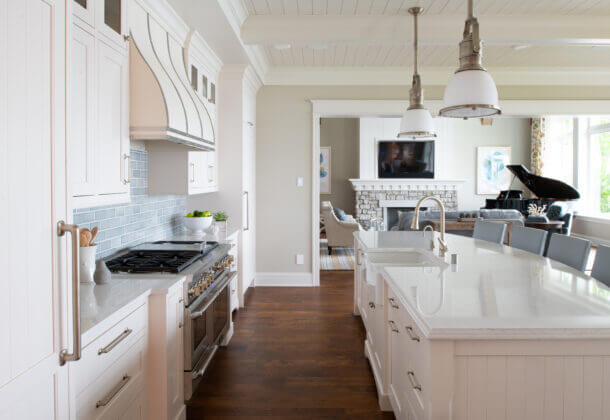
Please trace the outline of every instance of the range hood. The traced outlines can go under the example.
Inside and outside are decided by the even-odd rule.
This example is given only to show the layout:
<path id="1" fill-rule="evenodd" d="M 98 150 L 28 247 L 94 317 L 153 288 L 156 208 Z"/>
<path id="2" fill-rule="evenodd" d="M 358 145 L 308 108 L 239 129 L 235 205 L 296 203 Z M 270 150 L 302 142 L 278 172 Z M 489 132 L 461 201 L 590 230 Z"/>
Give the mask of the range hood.
<path id="1" fill-rule="evenodd" d="M 202 150 L 215 150 L 215 135 L 212 120 L 203 101 L 191 86 L 187 73 L 182 44 L 175 39 L 151 16 L 135 1 L 129 1 L 130 30 L 132 41 L 130 45 L 130 139 L 135 140 L 162 140 L 182 144 L 191 148 Z"/>

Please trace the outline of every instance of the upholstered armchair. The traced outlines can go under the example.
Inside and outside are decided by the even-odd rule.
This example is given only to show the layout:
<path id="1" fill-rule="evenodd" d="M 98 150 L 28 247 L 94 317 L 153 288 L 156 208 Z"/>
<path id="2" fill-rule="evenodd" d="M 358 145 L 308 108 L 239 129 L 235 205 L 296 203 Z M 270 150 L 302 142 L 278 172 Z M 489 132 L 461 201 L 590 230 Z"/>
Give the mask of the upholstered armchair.
<path id="1" fill-rule="evenodd" d="M 328 248 L 329 254 L 332 253 L 332 248 L 337 246 L 344 247 L 352 247 L 354 244 L 353 232 L 362 230 L 362 228 L 358 222 L 350 215 L 345 215 L 342 221 L 337 217 L 331 203 L 327 201 L 322 202 L 321 214 L 326 232 L 326 236 L 328 241 Z"/>

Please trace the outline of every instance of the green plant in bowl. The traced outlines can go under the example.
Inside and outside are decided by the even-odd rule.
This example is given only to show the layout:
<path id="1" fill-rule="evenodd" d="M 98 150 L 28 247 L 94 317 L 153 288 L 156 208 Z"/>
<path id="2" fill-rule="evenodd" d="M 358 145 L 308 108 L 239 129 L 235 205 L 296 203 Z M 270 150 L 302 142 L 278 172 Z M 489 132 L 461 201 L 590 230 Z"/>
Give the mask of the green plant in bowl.
<path id="1" fill-rule="evenodd" d="M 219 211 L 213 214 L 214 220 L 218 222 L 222 222 L 227 221 L 228 217 L 224 211 Z"/>

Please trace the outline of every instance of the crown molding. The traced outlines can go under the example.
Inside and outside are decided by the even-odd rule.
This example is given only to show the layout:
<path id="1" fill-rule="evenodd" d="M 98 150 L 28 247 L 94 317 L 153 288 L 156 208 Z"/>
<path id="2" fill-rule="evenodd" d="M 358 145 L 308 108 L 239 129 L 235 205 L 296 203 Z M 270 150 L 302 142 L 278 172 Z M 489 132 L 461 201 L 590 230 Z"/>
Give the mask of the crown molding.
<path id="1" fill-rule="evenodd" d="M 275 66 L 270 68 L 264 78 L 264 85 L 285 85 L 360 86 L 364 85 L 373 86 L 410 86 L 412 69 L 403 67 L 323 67 Z M 498 86 L 610 86 L 610 70 L 605 68 L 594 69 L 588 68 L 567 68 L 559 69 L 537 68 L 487 68 Z M 445 86 L 456 68 L 446 68 L 422 68 L 420 72 L 424 86 Z"/>
<path id="2" fill-rule="evenodd" d="M 245 52 L 249 59 L 252 66 L 257 74 L 259 79 L 263 80 L 271 65 L 268 57 L 263 47 L 256 45 L 245 45 L 241 36 L 241 28 L 248 16 L 248 12 L 243 3 L 239 0 L 227 0 L 218 2 L 232 29 L 235 33 L 240 41 Z"/>
<path id="3" fill-rule="evenodd" d="M 217 74 L 219 73 L 223 65 L 221 60 L 207 43 L 198 31 L 195 30 L 191 30 L 184 44 L 189 54 L 193 54 L 198 62 L 207 67 L 207 70 Z"/>

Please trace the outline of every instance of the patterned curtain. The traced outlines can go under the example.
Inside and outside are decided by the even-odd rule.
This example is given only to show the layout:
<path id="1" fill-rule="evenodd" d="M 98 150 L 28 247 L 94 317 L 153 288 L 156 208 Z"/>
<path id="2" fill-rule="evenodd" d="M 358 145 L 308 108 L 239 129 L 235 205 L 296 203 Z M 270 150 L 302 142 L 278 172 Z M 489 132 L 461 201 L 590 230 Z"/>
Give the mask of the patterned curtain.
<path id="1" fill-rule="evenodd" d="M 545 138 L 546 130 L 545 118 L 531 118 L 531 172 L 537 175 L 542 175 L 542 171 L 544 163 L 543 160 L 543 155 L 545 148 Z"/>

